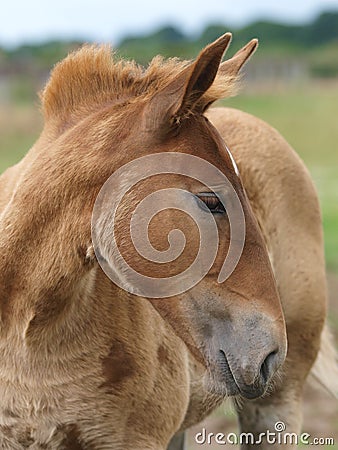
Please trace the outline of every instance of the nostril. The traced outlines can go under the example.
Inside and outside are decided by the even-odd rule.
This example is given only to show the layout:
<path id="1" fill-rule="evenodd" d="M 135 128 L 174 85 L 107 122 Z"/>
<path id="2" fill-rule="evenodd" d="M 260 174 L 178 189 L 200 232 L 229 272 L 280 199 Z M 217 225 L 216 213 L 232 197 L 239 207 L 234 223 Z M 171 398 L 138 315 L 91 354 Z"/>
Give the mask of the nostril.
<path id="1" fill-rule="evenodd" d="M 265 383 L 267 382 L 273 373 L 276 366 L 276 363 L 278 350 L 275 350 L 268 354 L 261 366 L 260 373 Z"/>

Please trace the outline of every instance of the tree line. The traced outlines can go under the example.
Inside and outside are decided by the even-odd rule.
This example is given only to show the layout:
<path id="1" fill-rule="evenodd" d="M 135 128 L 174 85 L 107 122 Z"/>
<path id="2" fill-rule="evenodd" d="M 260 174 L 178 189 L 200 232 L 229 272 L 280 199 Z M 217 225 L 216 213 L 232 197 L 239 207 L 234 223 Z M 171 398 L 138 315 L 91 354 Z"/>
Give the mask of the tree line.
<path id="1" fill-rule="evenodd" d="M 235 34 L 231 51 L 234 51 L 253 37 L 257 37 L 260 41 L 260 50 L 257 57 L 265 57 L 269 55 L 288 57 L 302 55 L 308 58 L 313 70 L 320 75 L 334 76 L 338 74 L 338 20 L 338 11 L 328 11 L 322 13 L 311 22 L 306 24 L 286 24 L 268 21 L 256 21 L 240 28 L 235 28 L 222 23 L 209 25 L 197 36 L 190 36 L 184 33 L 177 27 L 169 25 L 148 34 L 127 36 L 120 41 L 115 47 L 121 56 L 134 59 L 145 65 L 154 55 L 159 54 L 166 56 L 177 56 L 185 58 L 190 58 L 196 55 L 201 48 L 218 37 L 226 31 L 231 31 Z M 25 44 L 13 49 L 0 47 L 0 73 L 15 73 L 27 71 L 27 68 L 34 72 L 49 70 L 53 64 L 64 57 L 70 51 L 76 48 L 86 41 L 86 39 L 70 41 L 50 41 L 38 44 Z"/>

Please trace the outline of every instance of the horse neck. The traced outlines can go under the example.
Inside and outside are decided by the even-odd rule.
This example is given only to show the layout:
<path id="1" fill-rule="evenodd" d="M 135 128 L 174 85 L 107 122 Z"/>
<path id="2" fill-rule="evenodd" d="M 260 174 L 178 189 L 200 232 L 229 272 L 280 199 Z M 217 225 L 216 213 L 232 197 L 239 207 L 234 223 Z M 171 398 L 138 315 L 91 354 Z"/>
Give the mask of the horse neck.
<path id="1" fill-rule="evenodd" d="M 0 341 L 10 334 L 48 345 L 66 339 L 71 342 L 81 334 L 84 324 L 88 325 L 87 336 L 90 330 L 96 332 L 94 327 L 95 317 L 102 319 L 102 312 L 96 308 L 99 302 L 104 303 L 107 291 L 97 287 L 94 253 L 91 246 L 91 216 L 94 203 L 100 189 L 115 167 L 119 166 L 118 156 L 122 153 L 115 150 L 116 159 L 107 164 L 105 158 L 97 157 L 103 153 L 102 142 L 87 133 L 90 128 L 95 135 L 97 116 L 85 120 L 71 131 L 53 140 L 50 126 L 46 127 L 37 143 L 15 169 L 11 169 L 0 178 Z M 113 134 L 108 144 L 111 155 L 110 143 L 118 140 L 114 133 L 121 136 L 114 126 L 109 127 L 105 121 L 105 125 Z M 113 289 L 109 282 L 108 291 Z"/>
<path id="2" fill-rule="evenodd" d="M 93 283 L 93 276 L 91 272 L 94 256 L 90 249 L 90 209 L 86 212 L 80 202 L 74 199 L 68 203 L 62 199 L 67 196 L 65 191 L 53 192 L 55 202 L 47 198 L 54 188 L 47 192 L 48 181 L 44 186 L 33 183 L 30 178 L 16 172 L 19 182 L 13 185 L 12 192 L 6 192 L 7 202 L 0 213 L 0 247 L 2 256 L 0 262 L 0 303 L 1 319 L 0 338 L 12 329 L 20 330 L 19 334 L 46 326 L 57 321 L 65 321 L 67 316 L 72 313 L 71 306 L 88 297 Z M 75 319 L 80 321 L 91 312 L 79 307 Z M 90 308 L 84 300 L 83 304 Z"/>
<path id="3" fill-rule="evenodd" d="M 0 304 L 1 310 L 0 339 L 1 379 L 12 381 L 17 379 L 20 367 L 20 379 L 29 384 L 50 382 L 54 384 L 71 382 L 74 377 L 74 367 L 83 370 L 83 361 L 92 358 L 86 367 L 90 370 L 96 370 L 94 366 L 96 355 L 107 355 L 116 336 L 119 342 L 126 338 L 126 330 L 130 330 L 145 322 L 144 317 L 152 307 L 146 303 L 131 299 L 112 284 L 98 267 L 90 247 L 85 246 L 87 236 L 83 231 L 83 223 L 74 221 L 74 217 L 80 217 L 76 202 L 67 209 L 62 208 L 55 210 L 53 221 L 49 223 L 37 214 L 38 208 L 34 201 L 30 202 L 28 215 L 20 199 L 21 194 L 13 196 L 0 218 L 0 247 L 2 255 L 0 262 Z M 82 242 L 83 246 L 75 247 Z M 84 216 L 83 221 L 89 220 Z"/>

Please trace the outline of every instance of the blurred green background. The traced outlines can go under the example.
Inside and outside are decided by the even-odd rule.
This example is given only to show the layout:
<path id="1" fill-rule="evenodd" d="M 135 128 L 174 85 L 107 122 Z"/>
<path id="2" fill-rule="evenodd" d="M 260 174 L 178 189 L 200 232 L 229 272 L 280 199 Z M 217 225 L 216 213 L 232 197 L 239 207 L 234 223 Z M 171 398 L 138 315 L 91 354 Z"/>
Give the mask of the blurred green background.
<path id="1" fill-rule="evenodd" d="M 242 92 L 236 97 L 223 101 L 222 104 L 244 110 L 261 118 L 277 128 L 299 154 L 309 169 L 318 191 L 322 209 L 329 285 L 331 295 L 330 318 L 338 337 L 338 303 L 337 299 L 338 279 L 338 11 L 327 11 L 321 13 L 310 22 L 297 24 L 289 24 L 266 21 L 255 21 L 244 26 L 235 28 L 222 23 L 210 24 L 197 35 L 190 35 L 175 26 L 165 26 L 147 34 L 125 36 L 115 47 L 117 56 L 131 58 L 144 65 L 156 54 L 193 58 L 202 47 L 228 30 L 234 33 L 233 43 L 229 51 L 229 56 L 253 37 L 259 37 L 260 48 L 246 68 Z M 82 40 L 53 40 L 41 43 L 0 48 L 0 172 L 20 160 L 37 138 L 42 127 L 42 121 L 37 93 L 46 81 L 53 65 L 67 54 L 82 44 Z M 306 407 L 308 430 L 321 436 L 333 435 L 338 439 L 337 406 L 326 398 L 315 396 Z M 216 430 L 220 420 L 218 415 L 208 426 Z M 234 428 L 234 418 L 232 414 L 228 419 L 230 426 Z M 327 412 L 318 417 L 317 408 Z"/>

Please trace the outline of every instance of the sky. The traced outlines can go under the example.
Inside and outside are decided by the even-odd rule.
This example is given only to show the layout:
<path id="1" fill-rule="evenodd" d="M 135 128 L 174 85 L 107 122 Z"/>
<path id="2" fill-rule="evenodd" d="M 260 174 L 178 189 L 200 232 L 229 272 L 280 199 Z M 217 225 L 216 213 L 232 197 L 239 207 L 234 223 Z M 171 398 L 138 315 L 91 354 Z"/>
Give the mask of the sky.
<path id="1" fill-rule="evenodd" d="M 153 31 L 164 25 L 175 24 L 185 32 L 198 34 L 205 25 L 213 22 L 228 24 L 233 27 L 243 25 L 255 19 L 272 19 L 278 21 L 297 23 L 303 23 L 311 20 L 320 12 L 324 10 L 338 10 L 338 0 L 199 0 L 62 0 L 2 0 L 0 16 L 0 45 L 13 46 L 28 43 L 40 42 L 49 39 L 60 39 L 76 38 L 99 42 L 111 42 L 115 45 L 124 35 L 136 34 Z"/>

